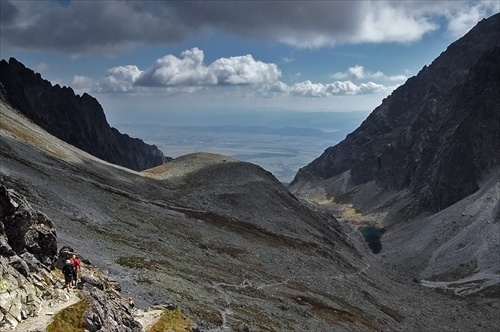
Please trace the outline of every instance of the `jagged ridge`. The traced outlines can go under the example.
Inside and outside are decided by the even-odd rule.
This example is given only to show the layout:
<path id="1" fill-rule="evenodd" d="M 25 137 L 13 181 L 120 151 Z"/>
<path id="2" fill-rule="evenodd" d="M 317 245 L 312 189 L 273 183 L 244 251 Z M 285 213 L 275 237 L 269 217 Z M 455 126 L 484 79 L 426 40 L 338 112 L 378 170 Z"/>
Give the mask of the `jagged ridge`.
<path id="1" fill-rule="evenodd" d="M 102 108 L 96 99 L 85 93 L 81 96 L 75 95 L 74 91 L 68 87 L 53 86 L 39 74 L 27 68 L 12 57 L 8 62 L 3 59 L 0 63 L 0 97 L 40 126 L 55 136 L 103 160 L 138 171 L 157 166 L 171 159 L 165 157 L 161 151 L 155 146 L 146 144 L 140 139 L 130 137 L 109 126 Z"/>
<path id="2" fill-rule="evenodd" d="M 337 145 L 329 148 L 318 158 L 300 170 L 291 184 L 292 190 L 310 182 L 309 187 L 314 187 L 314 183 L 328 179 L 335 179 L 348 170 L 350 177 L 346 186 L 326 189 L 333 195 L 348 191 L 358 185 L 374 181 L 383 188 L 396 190 L 409 189 L 414 198 L 413 209 L 423 208 L 438 211 L 477 191 L 479 182 L 500 160 L 498 114 L 497 106 L 500 102 L 499 76 L 500 56 L 500 15 L 498 14 L 482 21 L 465 36 L 449 46 L 431 65 L 422 69 L 417 76 L 411 78 L 383 101 L 361 125 L 343 141 Z"/>

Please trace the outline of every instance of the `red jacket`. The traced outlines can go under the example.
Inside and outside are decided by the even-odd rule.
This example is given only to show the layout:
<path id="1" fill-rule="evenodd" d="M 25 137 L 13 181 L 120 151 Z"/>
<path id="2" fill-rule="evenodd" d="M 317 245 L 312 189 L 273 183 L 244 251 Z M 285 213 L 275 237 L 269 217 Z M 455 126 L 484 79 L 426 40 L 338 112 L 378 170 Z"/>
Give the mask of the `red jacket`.
<path id="1" fill-rule="evenodd" d="M 71 257 L 70 259 L 72 262 L 74 266 L 75 271 L 76 270 L 80 270 L 81 266 L 81 264 L 79 260 L 75 257 Z"/>

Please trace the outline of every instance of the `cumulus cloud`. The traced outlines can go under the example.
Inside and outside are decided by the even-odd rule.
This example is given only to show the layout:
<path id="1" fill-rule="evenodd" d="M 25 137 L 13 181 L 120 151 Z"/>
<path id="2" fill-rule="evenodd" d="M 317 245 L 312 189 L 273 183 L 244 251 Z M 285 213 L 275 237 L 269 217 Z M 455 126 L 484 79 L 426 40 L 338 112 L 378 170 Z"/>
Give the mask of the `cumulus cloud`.
<path id="1" fill-rule="evenodd" d="M 336 81 L 328 84 L 316 83 L 309 81 L 303 81 L 305 82 L 296 83 L 290 86 L 280 82 L 280 86 L 275 86 L 272 91 L 288 94 L 292 96 L 301 97 L 322 98 L 335 96 L 367 94 L 378 93 L 389 93 L 396 87 L 387 87 L 383 85 L 372 82 L 362 83 L 358 85 L 350 81 Z"/>
<path id="2" fill-rule="evenodd" d="M 339 95 L 351 95 L 390 92 L 395 87 L 388 87 L 371 81 L 355 84 L 351 80 L 337 81 L 325 84 L 321 83 L 314 83 L 309 80 L 288 85 L 280 80 L 281 72 L 277 65 L 256 60 L 250 55 L 219 58 L 207 66 L 204 62 L 204 52 L 197 48 L 184 51 L 179 57 L 170 54 L 156 60 L 150 68 L 143 70 L 134 65 L 120 66 L 109 69 L 105 77 L 99 80 L 94 80 L 85 76 L 74 76 L 72 83 L 73 88 L 78 91 L 109 93 L 151 92 L 162 93 L 192 93 L 199 89 L 220 86 L 248 87 L 247 92 L 239 89 L 238 94 L 250 93 L 254 92 L 262 96 L 279 95 L 287 95 L 299 97 L 321 98 Z M 373 73 L 366 72 L 362 66 L 356 66 L 348 69 L 346 73 L 337 73 L 336 76 L 344 78 L 350 76 L 360 79 L 380 78 L 385 75 L 379 72 Z"/>
<path id="3" fill-rule="evenodd" d="M 108 70 L 106 77 L 98 81 L 86 76 L 80 76 L 78 75 L 73 78 L 71 85 L 76 91 L 101 92 L 131 92 L 135 90 L 134 83 L 140 75 L 142 73 L 137 66 L 129 65 L 127 66 L 122 66 L 114 67 Z"/>
<path id="4" fill-rule="evenodd" d="M 489 16 L 498 11 L 498 1 L 349 1 L 262 1 L 257 4 L 253 1 L 122 1 L 115 0 L 101 1 L 71 1 L 64 5 L 57 1 L 41 0 L 12 1 L 2 0 L 0 4 L 2 39 L 2 48 L 19 47 L 29 49 L 51 49 L 77 54 L 99 51 L 111 54 L 139 44 L 153 44 L 177 42 L 198 34 L 208 34 L 220 31 L 246 38 L 273 40 L 298 47 L 319 47 L 341 43 L 387 42 L 408 43 L 420 40 L 424 35 L 437 29 L 444 23 L 450 33 L 462 33 L 472 27 L 480 18 Z"/>
<path id="5" fill-rule="evenodd" d="M 136 81 L 140 76 L 142 72 L 137 66 L 131 65 L 125 66 L 120 66 L 112 68 L 108 70 L 108 75 L 104 78 L 100 84 L 100 88 L 105 91 L 122 92 L 127 92 L 133 90 L 133 86 Z"/>
<path id="6" fill-rule="evenodd" d="M 134 84 L 141 86 L 161 86 L 198 85 L 208 85 L 217 83 L 216 78 L 203 63 L 204 57 L 204 52 L 194 47 L 194 49 L 183 51 L 180 58 L 173 55 L 168 55 L 156 60 L 152 67 L 141 73 Z"/>
<path id="7" fill-rule="evenodd" d="M 275 64 L 270 64 L 259 61 L 255 61 L 251 55 L 237 57 L 223 58 L 217 60 L 209 66 L 209 71 L 214 73 L 219 83 L 224 84 L 229 84 L 233 85 L 238 84 L 262 84 L 276 81 L 281 76 L 281 72 Z"/>
<path id="8" fill-rule="evenodd" d="M 281 73 L 275 64 L 255 60 L 251 55 L 239 56 L 218 59 L 211 64 L 207 66 L 203 63 L 204 57 L 203 51 L 196 48 L 182 52 L 180 59 L 170 54 L 157 60 L 151 68 L 140 74 L 134 84 L 140 86 L 200 86 L 223 85 L 243 85 L 266 84 L 275 82 L 281 75 Z"/>
<path id="9" fill-rule="evenodd" d="M 358 65 L 349 68 L 344 72 L 337 72 L 332 75 L 332 78 L 340 80 L 343 79 L 354 79 L 358 80 L 371 79 L 375 79 L 393 81 L 403 81 L 408 78 L 404 75 L 387 76 L 383 72 L 379 71 L 374 72 L 366 71 L 364 67 L 365 66 Z"/>
<path id="10" fill-rule="evenodd" d="M 182 52 L 180 58 L 170 54 L 156 60 L 151 67 L 145 70 L 141 70 L 135 65 L 120 66 L 109 69 L 105 78 L 98 81 L 93 81 L 88 77 L 76 76 L 71 84 L 77 89 L 85 89 L 96 92 L 130 92 L 148 88 L 168 88 L 170 92 L 185 91 L 194 91 L 200 87 L 234 85 L 274 85 L 282 74 L 275 64 L 255 60 L 251 55 L 239 56 L 218 59 L 208 66 L 204 64 L 204 52 L 197 48 Z"/>

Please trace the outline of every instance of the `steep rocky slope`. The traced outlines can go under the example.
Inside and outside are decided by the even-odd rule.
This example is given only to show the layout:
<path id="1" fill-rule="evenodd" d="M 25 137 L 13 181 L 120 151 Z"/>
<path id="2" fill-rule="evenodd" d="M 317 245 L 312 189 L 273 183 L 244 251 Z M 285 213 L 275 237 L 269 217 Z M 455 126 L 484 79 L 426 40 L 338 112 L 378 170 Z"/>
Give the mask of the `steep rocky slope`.
<path id="1" fill-rule="evenodd" d="M 354 132 L 338 145 L 328 148 L 321 156 L 299 171 L 291 186 L 294 191 L 320 186 L 326 189 L 328 195 L 340 195 L 360 185 L 373 181 L 384 190 L 408 190 L 411 194 L 413 212 L 417 212 L 422 208 L 438 211 L 443 209 L 478 190 L 480 181 L 500 162 L 498 111 L 500 100 L 499 77 L 500 69 L 500 13 L 481 22 L 466 35 L 452 44 L 430 65 L 426 67 L 387 97 Z M 327 183 L 341 179 L 343 185 L 330 187 Z"/>
<path id="2" fill-rule="evenodd" d="M 291 195 L 283 185 L 260 167 L 221 156 L 206 154 L 195 154 L 182 157 L 164 165 L 139 173 L 104 162 L 55 138 L 4 103 L 0 103 L 0 182 L 26 196 L 34 207 L 48 216 L 56 226 L 59 244 L 73 247 L 119 283 L 125 296 L 132 295 L 141 307 L 156 303 L 172 303 L 195 320 L 201 331 L 419 331 L 466 330 L 491 331 L 499 327 L 495 319 L 497 312 L 491 299 L 462 299 L 449 297 L 395 273 L 392 267 L 380 266 L 380 257 L 369 254 L 358 232 L 346 223 L 340 223 L 326 210 L 319 206 L 307 207 Z"/>
<path id="3" fill-rule="evenodd" d="M 118 285 L 105 277 L 96 269 L 84 263 L 84 271 L 79 284 L 79 289 L 74 289 L 70 294 L 63 289 L 63 277 L 54 271 L 59 263 L 59 272 L 63 262 L 74 253 L 70 248 L 62 248 L 58 255 L 56 231 L 52 222 L 46 215 L 33 209 L 26 199 L 13 190 L 0 185 L 0 272 L 2 277 L 0 283 L 0 331 L 34 331 L 33 324 L 26 323 L 36 317 L 41 321 L 46 317 L 40 317 L 41 313 L 47 315 L 46 307 L 53 306 L 52 311 L 61 303 L 73 304 L 80 302 L 85 303 L 85 312 L 82 316 L 82 327 L 89 331 L 141 331 L 142 325 L 133 318 L 131 313 L 125 305 L 126 301 L 120 296 Z M 36 331 L 45 330 L 45 325 L 37 326 Z"/>
<path id="4" fill-rule="evenodd" d="M 72 89 L 68 87 L 53 86 L 39 75 L 12 58 L 8 62 L 4 60 L 0 61 L 0 98 L 9 103 L 43 128 L 55 136 L 97 157 L 115 164 L 139 171 L 159 165 L 172 158 L 165 158 L 162 152 L 154 146 L 146 144 L 142 140 L 130 137 L 109 126 L 107 122 L 102 108 L 96 99 L 86 94 L 79 96 L 75 95 Z"/>
<path id="5" fill-rule="evenodd" d="M 394 266 L 402 273 L 431 287 L 441 287 L 454 294 L 499 297 L 500 277 L 500 261 L 496 256 L 500 246 L 499 239 L 500 183 L 499 179 L 500 145 L 499 106 L 500 101 L 500 13 L 482 21 L 466 35 L 452 44 L 430 65 L 425 67 L 385 99 L 359 127 L 338 145 L 328 148 L 321 156 L 299 171 L 290 188 L 292 192 L 310 201 L 328 202 L 331 210 L 347 204 L 358 212 L 358 221 L 365 224 L 386 228 L 382 241 L 383 264 Z"/>

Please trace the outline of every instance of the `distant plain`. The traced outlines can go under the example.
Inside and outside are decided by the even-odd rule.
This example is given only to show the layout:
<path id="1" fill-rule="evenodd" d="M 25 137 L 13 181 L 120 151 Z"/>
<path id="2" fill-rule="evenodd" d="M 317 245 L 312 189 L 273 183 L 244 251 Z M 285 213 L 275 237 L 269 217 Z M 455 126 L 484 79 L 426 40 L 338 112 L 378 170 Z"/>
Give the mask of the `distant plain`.
<path id="1" fill-rule="evenodd" d="M 190 121 L 186 120 L 146 122 L 141 121 L 110 123 L 123 133 L 143 139 L 147 143 L 156 145 L 167 156 L 174 158 L 194 152 L 209 152 L 229 156 L 239 160 L 257 164 L 273 174 L 280 182 L 290 183 L 299 169 L 321 155 L 325 149 L 336 144 L 344 139 L 346 135 L 356 129 L 367 116 L 368 112 L 317 112 L 313 113 L 301 112 L 279 112 L 272 115 L 253 113 L 253 116 L 245 115 L 228 117 L 220 114 L 200 123 L 200 117 L 192 117 Z"/>

